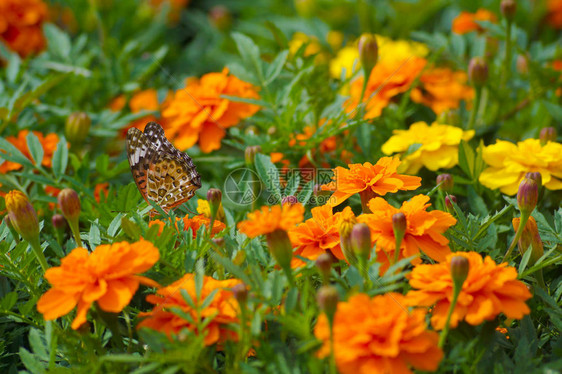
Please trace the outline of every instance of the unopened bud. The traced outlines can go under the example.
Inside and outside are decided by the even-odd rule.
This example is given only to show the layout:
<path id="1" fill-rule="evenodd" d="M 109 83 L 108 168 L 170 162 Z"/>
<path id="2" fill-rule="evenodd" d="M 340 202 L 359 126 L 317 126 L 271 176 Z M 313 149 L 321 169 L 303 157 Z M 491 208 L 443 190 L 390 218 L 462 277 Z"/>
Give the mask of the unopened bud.
<path id="1" fill-rule="evenodd" d="M 344 219 L 341 220 L 339 229 L 340 239 L 340 245 L 343 254 L 348 263 L 352 264 L 356 262 L 356 257 L 352 249 L 351 244 L 351 234 L 353 227 L 357 222 L 356 218 L 351 211 L 351 208 L 346 207 L 346 209 L 350 208 L 348 213 L 344 209 Z"/>
<path id="2" fill-rule="evenodd" d="M 550 141 L 554 142 L 557 138 L 557 132 L 555 128 L 553 127 L 548 127 L 541 129 L 539 137 L 540 140 L 542 145 L 546 144 Z"/>
<path id="3" fill-rule="evenodd" d="M 222 193 L 220 189 L 214 188 L 210 188 L 207 193 L 207 199 L 209 203 L 209 205 L 211 216 L 210 218 L 212 222 L 216 217 L 221 205 Z"/>
<path id="4" fill-rule="evenodd" d="M 468 68 L 468 72 L 469 80 L 476 86 L 480 86 L 484 85 L 487 80 L 488 76 L 488 67 L 486 62 L 483 58 L 479 57 L 475 57 L 470 60 Z"/>
<path id="5" fill-rule="evenodd" d="M 457 200 L 456 196 L 452 195 L 447 195 L 445 198 L 445 204 L 446 208 L 449 212 L 453 212 L 454 210 L 454 204 L 457 204 Z"/>
<path id="6" fill-rule="evenodd" d="M 358 44 L 358 48 L 360 61 L 364 70 L 365 75 L 367 79 L 371 71 L 376 64 L 378 59 L 378 45 L 374 34 L 363 34 L 360 38 Z"/>
<path id="7" fill-rule="evenodd" d="M 80 200 L 78 194 L 74 190 L 69 188 L 65 188 L 59 193 L 57 197 L 59 206 L 61 210 L 64 217 L 69 221 L 79 220 L 78 219 L 80 215 L 81 207 Z"/>
<path id="8" fill-rule="evenodd" d="M 523 256 L 530 246 L 532 251 L 529 261 L 531 265 L 535 264 L 544 254 L 544 249 L 543 245 L 538 229 L 535 219 L 531 215 L 527 221 L 520 238 L 518 242 L 519 251 Z M 515 232 L 519 231 L 520 218 L 513 218 L 512 222 Z"/>
<path id="9" fill-rule="evenodd" d="M 407 228 L 407 220 L 405 214 L 401 212 L 398 212 L 392 216 L 392 222 L 395 238 L 400 238 L 401 240 L 404 236 Z"/>
<path id="10" fill-rule="evenodd" d="M 232 287 L 232 291 L 234 296 L 238 302 L 241 306 L 245 305 L 247 303 L 248 295 L 248 290 L 245 284 L 241 283 L 239 283 Z"/>
<path id="11" fill-rule="evenodd" d="M 298 203 L 298 199 L 297 197 L 292 195 L 287 195 L 289 196 L 284 196 L 281 202 L 282 205 L 289 204 L 289 205 L 293 205 Z"/>
<path id="12" fill-rule="evenodd" d="M 9 215 L 6 215 L 4 218 L 4 222 L 8 228 L 16 242 L 17 243 L 19 243 L 19 235 L 17 231 L 15 229 L 11 222 Z"/>
<path id="13" fill-rule="evenodd" d="M 450 262 L 452 279 L 456 290 L 458 290 L 459 293 L 462 288 L 462 286 L 468 275 L 469 271 L 469 263 L 467 258 L 463 256 L 453 256 Z"/>
<path id="14" fill-rule="evenodd" d="M 84 112 L 75 112 L 70 114 L 67 118 L 65 126 L 65 135 L 71 144 L 78 145 L 82 143 L 88 135 L 91 123 L 90 117 Z"/>
<path id="15" fill-rule="evenodd" d="M 542 176 L 540 172 L 529 172 L 524 176 L 527 178 L 532 179 L 536 181 L 539 187 L 542 186 Z"/>
<path id="16" fill-rule="evenodd" d="M 326 315 L 331 325 L 333 321 L 337 307 L 339 299 L 339 295 L 337 289 L 333 286 L 329 285 L 325 285 L 320 288 L 317 293 L 317 300 L 319 307 Z"/>
<path id="17" fill-rule="evenodd" d="M 459 125 L 460 123 L 460 117 L 457 110 L 449 109 L 448 110 L 442 111 L 438 116 L 436 120 L 437 123 L 451 125 Z"/>
<path id="18" fill-rule="evenodd" d="M 528 56 L 524 55 L 518 55 L 517 57 L 516 64 L 516 68 L 519 73 L 524 75 L 528 74 L 529 70 L 528 63 Z"/>
<path id="19" fill-rule="evenodd" d="M 215 237 L 210 240 L 213 242 L 214 246 L 215 245 L 219 248 L 224 248 L 225 246 L 225 239 L 222 237 L 217 238 Z"/>
<path id="20" fill-rule="evenodd" d="M 447 193 L 451 193 L 453 189 L 454 184 L 453 177 L 449 174 L 441 174 L 437 176 L 436 181 L 437 185 L 438 185 L 440 190 Z"/>
<path id="21" fill-rule="evenodd" d="M 517 200 L 519 208 L 522 214 L 529 214 L 533 211 L 537 204 L 538 200 L 538 186 L 537 182 L 533 179 L 528 178 L 524 178 L 520 184 L 517 195 Z"/>
<path id="22" fill-rule="evenodd" d="M 66 221 L 63 215 L 59 214 L 54 214 L 52 217 L 52 224 L 54 228 L 58 230 L 62 230 L 66 225 Z"/>
<path id="23" fill-rule="evenodd" d="M 218 30 L 222 31 L 226 31 L 231 28 L 232 22 L 232 16 L 229 10 L 225 6 L 221 5 L 215 5 L 209 12 L 209 20 Z"/>
<path id="24" fill-rule="evenodd" d="M 261 146 L 257 145 L 258 146 L 248 146 L 245 150 L 245 159 L 246 165 L 250 166 L 254 164 L 256 154 L 261 153 Z"/>
<path id="25" fill-rule="evenodd" d="M 14 190 L 9 192 L 5 197 L 5 203 L 9 218 L 9 222 L 13 227 L 21 236 L 25 240 L 30 243 L 37 244 L 39 243 L 39 225 L 37 215 L 33 207 L 29 201 L 26 195 L 19 191 Z"/>
<path id="26" fill-rule="evenodd" d="M 315 263 L 324 280 L 324 283 L 328 283 L 330 276 L 333 260 L 331 255 L 327 253 L 322 253 L 317 258 Z"/>
<path id="27" fill-rule="evenodd" d="M 273 256 L 280 266 L 284 269 L 289 269 L 290 267 L 293 252 L 292 251 L 292 245 L 288 235 L 286 231 L 281 229 L 276 230 L 267 234 L 266 237 L 269 248 Z"/>
<path id="28" fill-rule="evenodd" d="M 515 0 L 502 0 L 500 4 L 500 9 L 503 16 L 508 20 L 512 20 L 514 17 L 516 12 L 516 8 L 517 8 Z"/>
<path id="29" fill-rule="evenodd" d="M 369 226 L 364 223 L 358 223 L 353 226 L 350 239 L 351 247 L 356 256 L 366 259 L 370 256 L 372 246 L 371 243 L 371 232 Z"/>

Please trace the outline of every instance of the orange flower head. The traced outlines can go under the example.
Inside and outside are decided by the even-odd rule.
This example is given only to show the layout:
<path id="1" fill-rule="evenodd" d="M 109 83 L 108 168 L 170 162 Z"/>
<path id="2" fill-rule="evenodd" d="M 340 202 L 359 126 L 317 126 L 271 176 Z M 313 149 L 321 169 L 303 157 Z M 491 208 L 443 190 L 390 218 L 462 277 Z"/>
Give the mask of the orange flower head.
<path id="1" fill-rule="evenodd" d="M 474 90 L 467 82 L 468 78 L 466 73 L 462 71 L 453 71 L 447 68 L 434 68 L 423 72 L 420 78 L 420 87 L 413 88 L 411 92 L 411 97 L 413 101 L 429 107 L 438 115 L 450 109 L 458 109 L 461 101 L 469 102 L 474 96 Z"/>
<path id="2" fill-rule="evenodd" d="M 411 368 L 424 371 L 436 371 L 444 353 L 438 347 L 438 336 L 436 332 L 426 330 L 425 319 L 426 311 L 419 309 L 409 312 L 403 295 L 396 293 L 389 293 L 371 298 L 365 294 L 358 294 L 350 297 L 348 301 L 338 303 L 333 326 L 333 344 L 337 368 L 341 374 L 374 373 L 412 373 Z M 319 357 L 327 357 L 330 353 L 330 327 L 326 314 L 321 314 L 314 330 L 315 336 L 324 342 L 318 353 Z"/>
<path id="3" fill-rule="evenodd" d="M 323 253 L 329 252 L 337 258 L 343 261 L 344 257 L 340 244 L 340 238 L 339 229 L 343 216 L 343 212 L 332 213 L 332 207 L 328 205 L 316 207 L 311 210 L 312 217 L 289 231 L 289 235 L 292 243 L 295 248 L 294 255 L 301 256 L 311 260 L 315 260 Z M 294 258 L 292 263 L 292 267 L 296 267 L 304 265 L 304 261 Z"/>
<path id="4" fill-rule="evenodd" d="M 482 32 L 485 30 L 475 21 L 485 21 L 496 22 L 497 19 L 495 14 L 485 9 L 479 9 L 476 13 L 472 13 L 464 11 L 459 14 L 453 21 L 452 26 L 452 31 L 457 34 L 465 34 L 474 31 Z"/>
<path id="5" fill-rule="evenodd" d="M 335 167 L 334 172 L 333 181 L 326 185 L 322 186 L 322 190 L 330 190 L 334 192 L 328 202 L 332 206 L 336 206 L 340 204 L 356 193 L 361 193 L 365 191 L 378 195 L 383 196 L 387 193 L 394 193 L 400 190 L 416 190 L 421 184 L 421 177 L 402 175 L 397 173 L 397 169 L 400 164 L 399 158 L 381 157 L 375 165 L 368 162 L 361 164 L 350 164 L 348 169 L 341 167 Z"/>
<path id="6" fill-rule="evenodd" d="M 548 14 L 547 19 L 548 23 L 553 27 L 557 29 L 562 29 L 562 0 L 547 0 L 547 6 Z"/>
<path id="7" fill-rule="evenodd" d="M 207 153 L 220 148 L 221 142 L 226 133 L 225 129 L 236 125 L 242 120 L 255 114 L 260 108 L 256 105 L 232 101 L 221 96 L 226 95 L 240 97 L 248 99 L 259 99 L 257 88 L 229 74 L 226 68 L 222 72 L 205 74 L 201 79 L 187 79 L 185 87 L 176 91 L 161 113 L 165 121 L 163 126 L 168 138 L 173 139 L 176 147 L 180 150 L 184 150 L 198 143 L 202 151 Z"/>
<path id="8" fill-rule="evenodd" d="M 2 0 L 0 3 L 0 41 L 4 42 L 11 50 L 17 53 L 22 57 L 26 57 L 31 54 L 37 53 L 45 49 L 46 41 L 42 31 L 42 25 L 48 16 L 48 9 L 46 4 L 41 0 Z"/>
<path id="9" fill-rule="evenodd" d="M 289 231 L 294 228 L 296 224 L 302 222 L 304 214 L 304 207 L 299 203 L 294 204 L 287 204 L 271 206 L 272 207 L 265 206 L 260 209 L 248 214 L 248 219 L 239 223 L 238 224 L 238 229 L 249 237 L 252 238 L 262 235 L 271 233 L 277 230 Z"/>
<path id="10" fill-rule="evenodd" d="M 208 228 L 210 224 L 210 218 L 209 218 L 202 214 L 200 214 L 190 218 L 186 216 L 182 219 L 176 217 L 176 221 L 175 228 L 177 232 L 179 230 L 177 222 L 181 220 L 183 221 L 183 226 L 185 231 L 189 230 L 191 227 L 193 238 L 195 238 L 200 228 L 204 225 Z M 226 228 L 225 224 L 215 219 L 211 232 L 211 237 L 218 233 L 222 231 Z M 158 235 L 160 235 L 166 225 L 166 222 L 158 219 L 154 219 L 149 222 L 149 227 L 156 225 L 159 226 Z"/>
<path id="11" fill-rule="evenodd" d="M 39 132 L 33 131 L 33 134 L 36 135 L 43 148 L 44 152 L 43 159 L 41 164 L 46 167 L 51 167 L 52 157 L 59 141 L 58 135 L 56 133 L 52 133 L 45 135 Z M 22 130 L 18 133 L 17 137 L 11 136 L 6 137 L 6 140 L 16 147 L 24 156 L 33 161 L 27 145 L 27 136 L 30 132 L 27 130 Z M 9 161 L 0 162 L 0 173 L 3 174 L 13 170 L 18 170 L 22 168 L 21 164 Z M 1 156 L 2 151 L 0 151 Z"/>
<path id="12" fill-rule="evenodd" d="M 165 333 L 169 336 L 177 334 L 184 329 L 204 334 L 204 344 L 208 346 L 228 340 L 238 341 L 238 335 L 229 328 L 229 324 L 238 323 L 238 317 L 239 305 L 231 290 L 236 285 L 242 283 L 237 279 L 223 280 L 217 280 L 208 276 L 204 276 L 203 285 L 198 299 L 194 274 L 186 274 L 180 279 L 166 287 L 158 289 L 156 294 L 147 296 L 146 300 L 155 305 L 152 311 L 139 313 L 139 317 L 143 318 L 136 328 L 147 327 Z M 182 290 L 187 292 L 199 310 L 193 309 L 185 300 L 182 294 Z M 187 320 L 174 313 L 172 309 L 178 309 L 191 316 L 191 320 Z M 214 293 L 210 303 L 205 299 Z M 204 323 L 204 329 L 198 328 Z M 204 308 L 203 303 L 207 304 Z"/>
<path id="13" fill-rule="evenodd" d="M 521 319 L 524 315 L 529 314 L 530 310 L 525 301 L 533 297 L 525 284 L 517 279 L 517 272 L 515 268 L 507 266 L 507 263 L 497 264 L 488 255 L 484 260 L 478 252 L 456 252 L 449 255 L 444 261 L 437 264 L 427 265 L 423 264 L 417 265 L 407 277 L 413 289 L 406 296 L 408 305 L 429 307 L 434 306 L 431 319 L 432 326 L 438 330 L 443 329 L 453 295 L 453 280 L 451 274 L 451 261 L 453 257 L 460 256 L 467 257 L 469 264 L 468 276 L 464 282 L 450 321 L 450 327 L 455 328 L 459 321 L 464 320 L 468 323 L 475 326 L 487 321 L 493 320 L 499 313 L 504 313 L 508 318 Z"/>
<path id="14" fill-rule="evenodd" d="M 390 62 L 380 61 L 371 71 L 363 97 L 361 98 L 364 78 L 361 77 L 353 81 L 350 86 L 350 98 L 345 104 L 347 113 L 355 111 L 360 103 L 366 103 L 365 119 L 370 119 L 375 118 L 381 115 L 382 111 L 390 102 L 393 97 L 408 90 L 424 68 L 427 62 L 424 58 L 418 57 L 411 57 L 398 63 L 394 62 Z"/>
<path id="15" fill-rule="evenodd" d="M 376 244 L 377 260 L 383 264 L 380 272 L 385 272 L 389 265 L 387 257 L 393 258 L 396 244 L 393 226 L 393 216 L 401 211 L 405 216 L 407 225 L 400 248 L 399 258 L 405 258 L 419 254 L 420 250 L 433 259 L 439 261 L 445 260 L 450 251 L 448 240 L 443 234 L 448 228 L 456 223 L 456 219 L 449 213 L 437 210 L 427 212 L 429 197 L 425 195 L 416 195 L 409 201 L 404 202 L 399 210 L 380 197 L 370 200 L 369 204 L 372 214 L 364 214 L 358 217 L 358 221 L 366 223 L 371 228 L 373 244 Z M 417 258 L 412 263 L 418 263 L 422 261 Z"/>
<path id="16" fill-rule="evenodd" d="M 153 287 L 158 287 L 157 283 L 148 278 L 138 275 L 150 269 L 159 259 L 159 251 L 153 244 L 142 239 L 135 243 L 121 242 L 108 245 L 100 245 L 90 254 L 87 249 L 81 247 L 74 249 L 71 253 L 61 260 L 61 266 L 48 269 L 45 273 L 45 277 L 53 287 L 39 298 L 37 306 L 38 311 L 43 314 L 45 320 L 53 320 L 69 313 L 74 307 L 78 306 L 78 310 L 71 326 L 75 330 L 86 322 L 86 315 L 93 302 L 97 302 L 98 306 L 104 311 L 118 313 L 128 304 L 141 283 Z"/>

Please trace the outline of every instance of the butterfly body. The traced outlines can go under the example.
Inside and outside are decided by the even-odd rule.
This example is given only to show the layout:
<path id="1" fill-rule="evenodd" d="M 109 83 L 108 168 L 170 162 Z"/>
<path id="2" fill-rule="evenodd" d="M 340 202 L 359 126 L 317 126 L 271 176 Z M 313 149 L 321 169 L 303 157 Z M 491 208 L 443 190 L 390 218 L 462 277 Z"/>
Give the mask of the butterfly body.
<path id="1" fill-rule="evenodd" d="M 154 122 L 149 122 L 146 126 L 144 132 L 134 128 L 129 129 L 127 133 L 127 153 L 130 166 L 133 177 L 141 194 L 147 202 L 152 201 L 158 205 L 167 212 L 171 209 L 184 203 L 194 196 L 196 190 L 201 187 L 200 177 L 192 160 L 188 155 L 178 150 L 166 139 L 164 131 L 160 125 Z"/>

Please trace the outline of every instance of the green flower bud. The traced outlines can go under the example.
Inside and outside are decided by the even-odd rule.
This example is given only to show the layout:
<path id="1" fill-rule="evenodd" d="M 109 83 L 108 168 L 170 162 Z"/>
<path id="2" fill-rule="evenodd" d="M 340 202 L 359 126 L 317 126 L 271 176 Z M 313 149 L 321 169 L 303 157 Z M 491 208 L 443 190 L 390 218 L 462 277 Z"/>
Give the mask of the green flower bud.
<path id="1" fill-rule="evenodd" d="M 329 285 L 325 285 L 320 288 L 317 293 L 317 301 L 320 308 L 326 315 L 331 325 L 333 322 L 339 299 L 339 295 L 337 289 L 333 286 Z"/>
<path id="2" fill-rule="evenodd" d="M 25 240 L 30 243 L 39 244 L 39 224 L 36 212 L 25 194 L 17 190 L 9 191 L 5 198 L 6 209 L 8 213 L 9 221 L 13 227 L 21 236 Z"/>
<path id="3" fill-rule="evenodd" d="M 516 0 L 502 0 L 500 4 L 500 9 L 502 14 L 506 19 L 511 20 L 514 18 L 516 11 L 517 5 L 515 1 Z"/>
<path id="4" fill-rule="evenodd" d="M 66 121 L 65 128 L 65 135 L 68 140 L 72 144 L 78 145 L 82 143 L 88 135 L 91 123 L 91 119 L 86 113 L 82 112 L 74 112 L 68 116 Z"/>
<path id="5" fill-rule="evenodd" d="M 245 161 L 247 166 L 251 166 L 254 164 L 255 160 L 255 155 L 262 152 L 261 146 L 257 145 L 258 146 L 248 146 L 245 150 Z"/>
<path id="6" fill-rule="evenodd" d="M 476 86 L 481 86 L 485 84 L 488 78 L 488 67 L 486 62 L 483 58 L 479 57 L 475 57 L 470 60 L 468 68 L 468 76 L 470 81 Z"/>
<path id="7" fill-rule="evenodd" d="M 451 269 L 451 274 L 455 289 L 460 291 L 462 288 L 462 286 L 468 275 L 469 271 L 469 263 L 467 258 L 462 256 L 453 256 L 450 263 Z"/>
<path id="8" fill-rule="evenodd" d="M 65 188 L 59 193 L 57 197 L 59 206 L 61 210 L 63 215 L 69 222 L 72 221 L 78 220 L 81 210 L 81 205 L 80 200 L 78 194 L 74 190 L 69 188 Z"/>
<path id="9" fill-rule="evenodd" d="M 365 75 L 366 79 L 367 79 L 371 71 L 376 64 L 378 59 L 378 45 L 374 34 L 363 34 L 360 38 L 358 44 L 359 55 L 360 61 L 364 70 Z"/>
<path id="10" fill-rule="evenodd" d="M 218 30 L 223 31 L 227 31 L 232 25 L 232 16 L 229 10 L 225 6 L 219 5 L 215 5 L 209 12 L 209 20 Z"/>
<path id="11" fill-rule="evenodd" d="M 327 253 L 323 253 L 317 257 L 315 264 L 324 279 L 324 283 L 327 284 L 329 280 L 332 266 L 333 262 L 334 262 L 331 255 Z"/>
<path id="12" fill-rule="evenodd" d="M 353 226 L 350 241 L 352 250 L 356 256 L 361 257 L 367 260 L 370 255 L 372 247 L 371 242 L 371 232 L 369 226 L 363 223 L 358 223 Z"/>
<path id="13" fill-rule="evenodd" d="M 286 231 L 281 229 L 276 230 L 267 234 L 266 237 L 269 248 L 273 256 L 280 266 L 284 269 L 290 269 L 291 262 L 293 253 L 292 249 L 292 245 L 288 235 Z"/>

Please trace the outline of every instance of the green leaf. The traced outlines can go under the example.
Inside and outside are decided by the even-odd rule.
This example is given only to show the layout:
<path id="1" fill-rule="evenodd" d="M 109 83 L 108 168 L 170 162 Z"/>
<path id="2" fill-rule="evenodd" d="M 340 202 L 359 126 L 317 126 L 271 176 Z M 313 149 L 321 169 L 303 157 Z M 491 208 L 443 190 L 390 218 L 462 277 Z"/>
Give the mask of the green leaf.
<path id="1" fill-rule="evenodd" d="M 126 235 L 132 239 L 136 241 L 138 241 L 141 235 L 141 231 L 137 224 L 136 224 L 130 220 L 126 217 L 122 217 L 121 222 L 121 226 Z"/>
<path id="2" fill-rule="evenodd" d="M 252 39 L 245 35 L 237 32 L 232 33 L 232 37 L 235 41 L 239 52 L 243 60 L 248 63 L 253 67 L 258 78 L 261 84 L 264 85 L 264 78 L 262 64 L 260 57 L 259 47 L 254 43 Z"/>
<path id="3" fill-rule="evenodd" d="M 101 239 L 100 230 L 98 226 L 98 219 L 95 220 L 97 221 L 92 222 L 90 228 L 88 240 L 90 245 L 90 248 L 96 248 L 100 243 L 101 245 Z"/>
<path id="4" fill-rule="evenodd" d="M 29 132 L 26 138 L 27 142 L 27 145 L 31 155 L 35 163 L 35 165 L 40 166 L 42 162 L 44 154 L 44 151 L 42 146 L 38 138 L 33 132 Z"/>
<path id="5" fill-rule="evenodd" d="M 283 50 L 285 51 L 280 52 L 272 62 L 267 68 L 266 73 L 266 79 L 265 84 L 267 85 L 274 81 L 278 76 L 281 72 L 284 66 L 288 56 L 289 52 L 288 50 Z"/>
<path id="6" fill-rule="evenodd" d="M 32 350 L 35 355 L 42 360 L 48 361 L 49 357 L 48 353 L 42 338 L 42 332 L 37 329 L 31 329 L 29 333 L 29 342 Z"/>
<path id="7" fill-rule="evenodd" d="M 46 372 L 42 364 L 38 361 L 36 356 L 24 348 L 20 346 L 19 353 L 21 361 L 28 370 L 32 373 L 37 374 L 41 374 Z"/>
<path id="8" fill-rule="evenodd" d="M 266 186 L 267 190 L 271 193 L 276 196 L 281 196 L 279 173 L 277 168 L 271 161 L 270 156 L 258 153 L 255 158 L 255 164 L 256 170 L 259 176 L 262 181 Z"/>
<path id="9" fill-rule="evenodd" d="M 459 146 L 458 156 L 460 169 L 461 168 L 464 172 L 468 176 L 474 181 L 474 165 L 475 155 L 473 150 L 470 146 L 466 141 L 462 140 Z"/>
<path id="10" fill-rule="evenodd" d="M 557 121 L 562 121 L 562 106 L 561 106 L 557 104 L 542 100 L 541 102 L 546 108 L 550 115 Z"/>
<path id="11" fill-rule="evenodd" d="M 54 174 L 57 179 L 60 179 L 65 172 L 67 167 L 68 159 L 68 151 L 67 142 L 63 135 L 61 137 L 52 158 L 52 169 Z"/>
<path id="12" fill-rule="evenodd" d="M 64 60 L 68 60 L 71 48 L 71 43 L 68 34 L 59 29 L 55 25 L 50 23 L 46 23 L 43 28 L 46 37 L 49 41 L 48 46 L 49 51 L 53 53 L 53 55 L 60 58 Z"/>
<path id="13" fill-rule="evenodd" d="M 7 80 L 11 83 L 15 83 L 20 71 L 21 64 L 21 60 L 17 53 L 11 53 L 8 61 L 8 65 L 6 69 L 6 76 Z"/>
<path id="14" fill-rule="evenodd" d="M 6 160 L 21 164 L 21 165 L 29 167 L 34 167 L 30 160 L 26 157 L 14 146 L 9 142 L 3 138 L 0 138 L 0 158 Z"/>
<path id="15" fill-rule="evenodd" d="M 8 311 L 12 309 L 16 303 L 18 299 L 18 294 L 15 290 L 11 292 L 7 293 L 2 300 L 1 299 L 0 305 L 2 309 Z"/>

